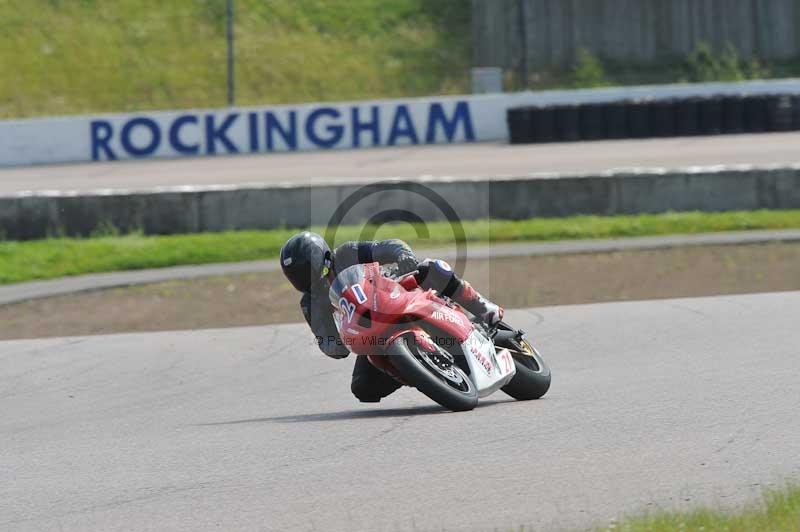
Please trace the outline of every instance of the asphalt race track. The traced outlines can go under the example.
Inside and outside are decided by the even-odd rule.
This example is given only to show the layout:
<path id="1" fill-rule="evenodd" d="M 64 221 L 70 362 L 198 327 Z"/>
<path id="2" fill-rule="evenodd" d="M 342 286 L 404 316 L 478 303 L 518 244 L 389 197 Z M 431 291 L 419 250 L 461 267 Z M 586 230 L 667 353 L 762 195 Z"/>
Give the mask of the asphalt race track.
<path id="1" fill-rule="evenodd" d="M 175 186 L 290 182 L 295 183 L 319 183 L 340 181 L 344 179 L 368 182 L 391 177 L 416 178 L 424 175 L 485 178 L 499 176 L 521 177 L 532 173 L 553 172 L 565 173 L 592 172 L 638 167 L 674 169 L 695 166 L 751 164 L 758 165 L 800 163 L 800 132 L 636 140 L 622 140 L 518 146 L 496 143 L 466 144 L 460 145 L 372 149 L 198 158 L 5 168 L 0 168 L 0 194 L 9 194 L 22 191 L 120 189 L 140 190 L 163 186 Z"/>
<path id="2" fill-rule="evenodd" d="M 526 524 L 543 530 L 603 525 L 619 513 L 711 503 L 729 507 L 756 498 L 763 488 L 800 478 L 800 383 L 800 291 L 743 296 L 557 307 L 509 312 L 511 321 L 529 330 L 554 369 L 554 386 L 544 400 L 519 404 L 498 393 L 470 413 L 447 414 L 412 389 L 403 389 L 379 405 L 357 405 L 348 389 L 352 361 L 331 360 L 316 352 L 305 326 L 294 325 L 210 331 L 0 342 L 0 531 L 241 530 L 504 530 Z"/>

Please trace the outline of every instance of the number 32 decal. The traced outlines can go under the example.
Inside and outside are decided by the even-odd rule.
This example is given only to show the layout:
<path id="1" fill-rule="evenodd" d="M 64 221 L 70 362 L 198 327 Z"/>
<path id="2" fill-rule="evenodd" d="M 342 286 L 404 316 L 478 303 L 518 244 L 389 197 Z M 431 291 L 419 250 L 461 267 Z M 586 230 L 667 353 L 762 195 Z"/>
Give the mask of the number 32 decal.
<path id="1" fill-rule="evenodd" d="M 345 316 L 348 323 L 352 321 L 356 306 L 355 304 L 350 302 L 344 297 L 340 297 L 339 302 L 338 300 L 339 307 Z M 358 304 L 362 304 L 367 301 L 367 297 L 359 283 L 350 288 Z"/>

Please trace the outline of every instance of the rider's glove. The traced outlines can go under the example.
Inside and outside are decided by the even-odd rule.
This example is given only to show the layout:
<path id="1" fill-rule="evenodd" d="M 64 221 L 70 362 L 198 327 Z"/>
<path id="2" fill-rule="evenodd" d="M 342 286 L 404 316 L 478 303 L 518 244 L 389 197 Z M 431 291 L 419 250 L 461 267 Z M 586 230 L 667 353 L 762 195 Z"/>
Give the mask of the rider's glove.
<path id="1" fill-rule="evenodd" d="M 496 304 L 482 298 L 482 303 L 486 310 L 480 315 L 484 322 L 490 326 L 495 326 L 502 321 L 504 313 L 504 309 Z"/>

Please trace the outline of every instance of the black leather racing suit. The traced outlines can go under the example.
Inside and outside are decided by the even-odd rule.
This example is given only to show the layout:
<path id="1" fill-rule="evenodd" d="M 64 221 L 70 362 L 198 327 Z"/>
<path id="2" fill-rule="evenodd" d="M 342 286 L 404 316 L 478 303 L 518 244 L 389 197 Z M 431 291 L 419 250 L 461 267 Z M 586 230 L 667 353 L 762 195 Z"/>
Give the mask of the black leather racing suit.
<path id="1" fill-rule="evenodd" d="M 409 246 L 401 240 L 390 239 L 379 241 L 346 242 L 333 251 L 333 269 L 338 273 L 350 266 L 361 263 L 397 264 L 398 276 L 417 271 L 416 278 L 419 285 L 426 289 L 433 289 L 445 296 L 451 297 L 475 315 L 483 314 L 492 303 L 486 300 L 465 281 L 461 280 L 445 262 L 427 260 L 419 262 Z M 304 293 L 300 302 L 303 314 L 314 334 L 320 349 L 327 355 L 334 358 L 344 358 L 350 353 L 342 342 L 334 322 L 327 283 L 320 283 L 308 293 Z M 399 383 L 370 364 L 366 357 L 358 356 L 355 364 L 350 388 L 358 399 L 364 402 L 377 402 L 400 387 Z"/>

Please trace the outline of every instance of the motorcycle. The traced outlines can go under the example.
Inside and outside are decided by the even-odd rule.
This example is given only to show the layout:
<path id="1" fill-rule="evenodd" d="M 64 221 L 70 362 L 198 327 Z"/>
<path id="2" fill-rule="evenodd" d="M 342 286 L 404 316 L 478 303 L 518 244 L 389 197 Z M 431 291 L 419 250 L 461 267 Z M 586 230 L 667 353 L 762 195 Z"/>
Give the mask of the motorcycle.
<path id="1" fill-rule="evenodd" d="M 334 320 L 343 342 L 352 353 L 367 357 L 372 365 L 404 384 L 415 388 L 445 408 L 455 411 L 464 411 L 474 409 L 479 399 L 500 390 L 518 400 L 538 399 L 548 391 L 551 381 L 550 369 L 522 330 L 518 330 L 503 322 L 491 328 L 448 299 L 404 281 L 409 276 L 398 278 L 375 262 L 353 265 L 339 273 L 331 286 L 329 294 L 334 309 Z"/>

